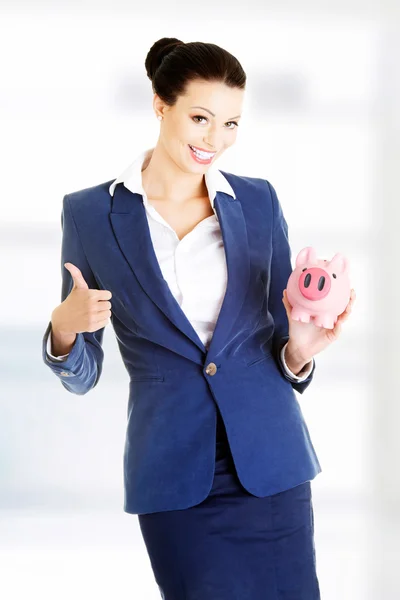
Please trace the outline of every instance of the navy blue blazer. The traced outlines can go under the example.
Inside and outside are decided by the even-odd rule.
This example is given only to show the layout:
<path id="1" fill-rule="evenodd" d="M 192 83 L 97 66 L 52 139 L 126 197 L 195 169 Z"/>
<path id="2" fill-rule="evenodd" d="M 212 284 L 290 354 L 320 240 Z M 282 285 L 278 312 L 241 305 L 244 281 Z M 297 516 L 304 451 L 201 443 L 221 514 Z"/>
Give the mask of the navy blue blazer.
<path id="1" fill-rule="evenodd" d="M 153 247 L 141 194 L 131 192 L 121 183 L 117 184 L 113 198 L 108 192 L 113 180 L 63 196 L 62 231 L 62 302 L 72 290 L 73 280 L 63 263 L 71 262 L 80 269 L 89 287 L 111 291 L 112 314 L 111 319 L 123 361 L 129 375 L 129 393 L 124 461 L 124 512 L 138 514 L 188 508 L 206 498 L 212 486 L 215 462 L 217 405 L 222 416 L 239 480 L 249 493 L 260 497 L 274 494 L 313 479 L 321 470 L 295 391 L 303 394 L 313 378 L 315 367 L 304 382 L 296 382 L 285 373 L 279 352 L 288 339 L 288 321 L 282 298 L 292 267 L 287 224 L 274 188 L 266 179 L 240 176 L 222 171 L 234 190 L 237 199 L 223 192 L 216 192 L 215 205 L 223 237 L 228 273 L 227 289 L 208 351 L 172 294 L 161 272 Z M 46 356 L 46 343 L 52 327 L 49 321 L 42 343 L 43 360 L 70 393 L 84 395 L 96 386 L 101 376 L 103 360 L 102 342 L 104 331 L 79 333 L 68 357 L 63 362 L 52 362 Z"/>

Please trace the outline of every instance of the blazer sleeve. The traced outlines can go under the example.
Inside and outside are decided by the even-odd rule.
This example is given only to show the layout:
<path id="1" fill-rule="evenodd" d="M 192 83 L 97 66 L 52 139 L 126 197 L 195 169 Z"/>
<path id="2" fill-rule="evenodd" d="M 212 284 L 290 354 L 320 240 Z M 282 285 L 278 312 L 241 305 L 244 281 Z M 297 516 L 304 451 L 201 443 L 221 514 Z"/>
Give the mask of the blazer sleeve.
<path id="1" fill-rule="evenodd" d="M 52 361 L 47 354 L 47 342 L 51 332 L 52 325 L 50 319 L 42 340 L 42 357 L 44 362 L 60 380 L 64 388 L 73 394 L 84 395 L 97 385 L 101 375 L 104 355 L 102 345 L 105 326 L 94 332 L 86 332 L 78 333 L 75 342 L 66 359 L 61 361 Z M 82 274 L 90 289 L 100 289 L 89 265 L 82 246 L 74 220 L 68 195 L 64 195 L 61 219 L 62 236 L 61 253 L 61 273 L 62 279 L 61 302 L 63 302 L 72 290 L 73 282 L 71 274 L 64 266 L 64 262 L 71 262 L 81 270 Z"/>
<path id="2" fill-rule="evenodd" d="M 283 296 L 283 290 L 286 289 L 289 277 L 292 272 L 291 257 L 291 250 L 289 242 L 288 230 L 288 226 L 283 214 L 282 208 L 279 201 L 274 187 L 267 181 L 270 190 L 273 212 L 272 256 L 271 263 L 270 279 L 268 295 L 268 309 L 272 316 L 274 321 L 274 331 L 272 341 L 272 352 L 278 366 L 283 377 L 291 382 L 293 388 L 301 394 L 303 393 L 312 381 L 316 366 L 314 358 L 313 363 L 313 367 L 307 378 L 300 382 L 289 376 L 286 371 L 282 362 L 281 351 L 283 347 L 289 339 L 289 325 L 285 307 L 282 300 Z"/>

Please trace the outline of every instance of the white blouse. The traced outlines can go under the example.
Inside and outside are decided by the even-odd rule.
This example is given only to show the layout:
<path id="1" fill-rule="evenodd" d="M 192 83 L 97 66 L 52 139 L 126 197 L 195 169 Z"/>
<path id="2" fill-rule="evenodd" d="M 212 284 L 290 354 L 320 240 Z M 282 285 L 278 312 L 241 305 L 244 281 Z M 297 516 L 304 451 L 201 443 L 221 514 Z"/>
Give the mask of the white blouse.
<path id="1" fill-rule="evenodd" d="M 235 197 L 234 191 L 222 173 L 212 165 L 205 174 L 205 182 L 214 214 L 201 221 L 180 240 L 175 231 L 148 200 L 142 184 L 142 172 L 147 166 L 154 148 L 150 148 L 141 153 L 121 174 L 111 185 L 109 189 L 111 196 L 117 184 L 121 182 L 132 192 L 141 194 L 145 208 L 153 246 L 164 278 L 167 282 L 173 295 L 207 349 L 209 346 L 225 293 L 227 281 L 226 261 L 222 235 L 214 205 L 214 201 L 217 191 L 222 191 Z M 287 367 L 284 356 L 286 343 L 281 352 L 282 362 L 288 375 L 296 381 L 302 381 L 307 378 L 313 367 L 314 359 L 300 377 L 291 372 Z M 57 361 L 65 360 L 68 355 L 54 356 L 51 352 L 51 334 L 47 342 L 47 355 L 50 360 Z"/>

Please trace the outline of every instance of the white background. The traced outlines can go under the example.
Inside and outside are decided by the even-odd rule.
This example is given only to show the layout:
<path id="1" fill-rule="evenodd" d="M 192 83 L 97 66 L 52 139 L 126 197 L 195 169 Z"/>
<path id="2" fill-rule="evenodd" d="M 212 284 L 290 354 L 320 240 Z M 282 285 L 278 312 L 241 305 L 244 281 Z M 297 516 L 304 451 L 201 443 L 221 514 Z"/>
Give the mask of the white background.
<path id="1" fill-rule="evenodd" d="M 338 341 L 316 358 L 317 368 L 312 385 L 299 398 L 323 471 L 312 483 L 318 572 L 323 600 L 393 600 L 399 597 L 400 469 L 398 364 L 399 304 L 399 235 L 398 174 L 400 139 L 399 21 L 396 6 L 379 2 L 264 2 L 260 8 L 255 0 L 244 3 L 153 3 L 139 7 L 123 2 L 2 3 L 0 10 L 0 162 L 1 166 L 0 283 L 0 595 L 8 600 L 31 598 L 159 599 L 136 516 L 123 513 L 122 459 L 129 383 L 111 327 L 106 329 L 104 340 L 105 360 L 101 383 L 85 397 L 70 395 L 41 360 L 41 340 L 53 309 L 60 302 L 61 284 L 60 256 L 62 196 L 115 178 L 142 150 L 156 143 L 159 127 L 153 111 L 151 86 L 143 66 L 148 49 L 161 36 L 216 43 L 236 55 L 248 75 L 246 99 L 236 145 L 221 158 L 218 168 L 239 174 L 266 178 L 275 186 L 288 223 L 293 259 L 303 246 L 313 245 L 322 258 L 340 251 L 349 258 L 357 301 Z"/>

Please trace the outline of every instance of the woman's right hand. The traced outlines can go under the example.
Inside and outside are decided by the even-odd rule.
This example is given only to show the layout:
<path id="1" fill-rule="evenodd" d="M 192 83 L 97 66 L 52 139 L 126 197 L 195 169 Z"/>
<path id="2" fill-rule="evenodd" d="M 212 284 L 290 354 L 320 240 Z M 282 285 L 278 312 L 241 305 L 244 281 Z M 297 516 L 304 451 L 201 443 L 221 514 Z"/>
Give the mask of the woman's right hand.
<path id="1" fill-rule="evenodd" d="M 63 266 L 68 269 L 73 279 L 73 287 L 67 298 L 58 306 L 54 310 L 51 317 L 52 329 L 61 335 L 71 335 L 86 332 L 94 332 L 104 327 L 109 323 L 109 319 L 111 315 L 111 301 L 112 293 L 107 290 L 90 289 L 85 281 L 79 268 L 68 262 Z"/>

